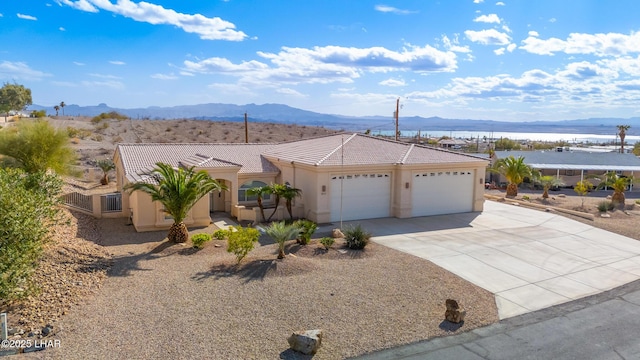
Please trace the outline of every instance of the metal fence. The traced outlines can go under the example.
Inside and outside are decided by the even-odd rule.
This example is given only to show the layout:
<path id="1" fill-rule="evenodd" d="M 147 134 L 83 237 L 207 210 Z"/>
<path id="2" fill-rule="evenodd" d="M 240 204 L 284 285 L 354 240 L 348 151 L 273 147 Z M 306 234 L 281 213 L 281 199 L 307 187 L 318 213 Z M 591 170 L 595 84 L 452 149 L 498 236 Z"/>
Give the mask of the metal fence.
<path id="1" fill-rule="evenodd" d="M 101 213 L 118 212 L 122 212 L 122 198 L 121 193 L 113 193 L 109 194 L 101 195 Z"/>
<path id="2" fill-rule="evenodd" d="M 68 194 L 63 195 L 63 200 L 64 204 L 73 207 L 80 209 L 85 210 L 91 213 L 93 212 L 93 204 L 91 195 L 85 195 L 77 192 L 73 192 Z"/>

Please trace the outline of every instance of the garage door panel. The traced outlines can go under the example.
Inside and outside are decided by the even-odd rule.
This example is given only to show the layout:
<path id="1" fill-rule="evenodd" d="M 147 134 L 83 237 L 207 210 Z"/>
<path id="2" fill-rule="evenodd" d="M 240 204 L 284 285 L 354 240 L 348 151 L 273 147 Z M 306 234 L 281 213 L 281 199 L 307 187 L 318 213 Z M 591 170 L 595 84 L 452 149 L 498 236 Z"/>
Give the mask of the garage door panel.
<path id="1" fill-rule="evenodd" d="M 467 212 L 473 211 L 473 194 L 474 172 L 470 170 L 466 171 L 439 171 L 414 174 L 412 192 L 412 216 L 423 216 Z"/>
<path id="2" fill-rule="evenodd" d="M 342 220 L 351 220 L 386 217 L 389 216 L 391 189 L 391 178 L 390 174 L 377 173 L 369 174 L 349 174 L 332 176 L 331 185 L 331 221 L 340 221 L 342 212 Z"/>

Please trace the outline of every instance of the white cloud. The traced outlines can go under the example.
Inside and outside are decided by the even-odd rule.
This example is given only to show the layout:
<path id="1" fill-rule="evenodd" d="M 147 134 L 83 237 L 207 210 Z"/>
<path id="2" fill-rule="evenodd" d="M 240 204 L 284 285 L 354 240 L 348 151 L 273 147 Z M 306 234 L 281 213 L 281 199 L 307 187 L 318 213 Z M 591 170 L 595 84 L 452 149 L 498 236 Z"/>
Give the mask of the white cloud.
<path id="1" fill-rule="evenodd" d="M 479 16 L 473 20 L 474 22 L 493 23 L 500 24 L 500 18 L 495 14 L 490 14 L 488 15 L 483 15 Z"/>
<path id="2" fill-rule="evenodd" d="M 163 74 L 158 73 L 150 75 L 151 78 L 162 80 L 175 80 L 179 78 L 179 77 L 173 74 Z"/>
<path id="3" fill-rule="evenodd" d="M 460 46 L 459 44 L 459 40 L 457 34 L 451 41 L 446 35 L 442 35 L 442 41 L 444 46 L 446 50 L 454 52 L 465 53 L 470 53 L 471 49 L 467 46 Z"/>
<path id="4" fill-rule="evenodd" d="M 504 48 L 500 48 L 495 50 L 494 49 L 494 53 L 499 56 L 504 54 L 506 49 Z"/>
<path id="5" fill-rule="evenodd" d="M 512 52 L 517 48 L 517 45 L 513 43 L 512 43 L 507 46 L 507 51 Z"/>
<path id="6" fill-rule="evenodd" d="M 549 22 L 554 23 L 558 20 L 555 18 L 551 18 L 550 17 Z"/>
<path id="7" fill-rule="evenodd" d="M 391 6 L 383 5 L 375 5 L 374 9 L 377 11 L 385 13 L 392 13 L 396 14 L 405 15 L 414 13 L 418 13 L 415 11 L 400 9 Z"/>
<path id="8" fill-rule="evenodd" d="M 505 32 L 511 33 L 512 31 L 507 25 L 503 25 L 502 28 Z"/>
<path id="9" fill-rule="evenodd" d="M 91 74 L 87 74 L 90 76 L 103 79 L 121 79 L 123 78 L 113 75 L 109 75 L 94 73 L 89 73 Z"/>
<path id="10" fill-rule="evenodd" d="M 464 32 L 467 38 L 473 42 L 479 43 L 485 45 L 506 45 L 510 43 L 511 38 L 506 34 L 498 31 L 494 29 L 488 29 L 479 31 L 468 30 Z"/>
<path id="11" fill-rule="evenodd" d="M 484 0 L 473 0 L 473 1 L 475 4 L 479 4 L 484 2 Z"/>
<path id="12" fill-rule="evenodd" d="M 35 21 L 37 21 L 37 18 L 33 16 L 29 15 L 21 14 L 22 13 L 17 13 L 17 17 L 21 19 Z"/>
<path id="13" fill-rule="evenodd" d="M 0 64 L 0 79 L 8 79 L 15 80 L 19 79 L 28 80 L 41 80 L 45 77 L 51 76 L 51 74 L 36 70 L 30 68 L 26 63 L 22 62 L 18 62 L 2 61 Z"/>
<path id="14" fill-rule="evenodd" d="M 529 31 L 528 34 L 530 37 L 537 37 L 539 36 L 538 32 L 534 31 Z"/>
<path id="15" fill-rule="evenodd" d="M 84 66 L 87 64 L 83 63 L 74 61 L 73 64 L 77 65 L 78 66 Z"/>
<path id="16" fill-rule="evenodd" d="M 631 53 L 640 53 L 640 32 L 634 33 L 627 35 L 618 33 L 596 34 L 573 33 L 565 40 L 556 38 L 542 39 L 532 35 L 522 41 L 524 45 L 519 47 L 531 53 L 541 55 L 553 55 L 558 52 L 563 52 L 567 54 L 590 54 L 602 57 L 609 56 L 619 56 Z"/>
<path id="17" fill-rule="evenodd" d="M 505 6 L 505 3 L 501 1 L 498 2 L 497 1 L 495 5 L 498 6 Z"/>
<path id="18" fill-rule="evenodd" d="M 270 64 L 254 60 L 234 63 L 227 59 L 216 57 L 198 61 L 184 60 L 184 71 L 199 73 L 219 73 L 241 77 L 242 82 L 266 85 L 270 83 L 348 83 L 368 72 L 412 71 L 419 73 L 442 72 L 453 72 L 457 67 L 455 52 L 449 51 L 441 51 L 430 46 L 419 47 L 408 44 L 400 51 L 393 51 L 382 47 L 364 48 L 352 48 L 333 46 L 306 48 L 295 48 L 283 47 L 279 53 L 258 52 L 259 56 L 269 61 Z"/>
<path id="19" fill-rule="evenodd" d="M 59 31 L 62 31 L 63 32 L 67 30 L 63 27 L 59 27 Z"/>
<path id="20" fill-rule="evenodd" d="M 82 87 L 83 86 L 88 88 L 103 87 L 114 89 L 122 89 L 125 87 L 123 83 L 119 81 L 112 80 L 110 81 L 83 81 L 80 83 Z"/>
<path id="21" fill-rule="evenodd" d="M 122 61 L 114 60 L 109 61 L 110 64 L 117 65 L 125 65 L 126 63 Z"/>
<path id="22" fill-rule="evenodd" d="M 282 94 L 290 96 L 303 98 L 308 96 L 290 88 L 280 88 L 275 90 L 277 91 L 275 92 Z"/>
<path id="23" fill-rule="evenodd" d="M 184 71 L 180 71 L 179 74 L 183 76 L 192 76 L 192 77 L 196 75 L 191 72 Z"/>
<path id="24" fill-rule="evenodd" d="M 218 17 L 210 18 L 204 16 L 200 14 L 187 14 L 179 13 L 171 9 L 167 9 L 159 5 L 143 2 L 135 3 L 130 0 L 119 0 L 114 4 L 109 0 L 57 0 L 58 4 L 63 4 L 82 11 L 89 12 L 97 12 L 101 9 L 107 11 L 129 18 L 139 22 L 145 22 L 155 25 L 162 24 L 175 26 L 188 33 L 194 33 L 198 35 L 204 40 L 218 40 L 241 41 L 248 37 L 244 32 L 235 30 L 235 25 Z"/>
<path id="25" fill-rule="evenodd" d="M 398 80 L 396 79 L 388 79 L 377 83 L 380 85 L 394 87 L 399 87 L 407 85 L 403 79 Z"/>

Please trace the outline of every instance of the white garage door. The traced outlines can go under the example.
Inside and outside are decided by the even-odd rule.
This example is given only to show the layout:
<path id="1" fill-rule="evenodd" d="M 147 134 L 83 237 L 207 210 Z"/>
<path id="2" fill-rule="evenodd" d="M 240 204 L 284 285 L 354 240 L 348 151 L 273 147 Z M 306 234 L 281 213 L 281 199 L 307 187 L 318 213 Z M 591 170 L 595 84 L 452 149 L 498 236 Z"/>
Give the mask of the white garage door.
<path id="1" fill-rule="evenodd" d="M 467 212 L 473 211 L 473 197 L 474 173 L 471 169 L 467 171 L 437 171 L 414 174 L 412 192 L 412 217 Z"/>
<path id="2" fill-rule="evenodd" d="M 334 175 L 331 178 L 331 222 L 341 221 L 341 213 L 343 221 L 362 219 L 388 217 L 390 213 L 391 185 L 391 177 L 389 173 L 352 173 L 354 174 Z"/>

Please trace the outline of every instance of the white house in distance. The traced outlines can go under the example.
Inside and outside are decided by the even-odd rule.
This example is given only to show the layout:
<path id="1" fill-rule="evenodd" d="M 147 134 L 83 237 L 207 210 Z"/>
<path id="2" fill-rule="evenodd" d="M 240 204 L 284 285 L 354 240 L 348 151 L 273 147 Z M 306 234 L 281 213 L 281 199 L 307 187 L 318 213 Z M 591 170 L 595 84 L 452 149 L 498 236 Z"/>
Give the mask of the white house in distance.
<path id="1" fill-rule="evenodd" d="M 436 148 L 393 141 L 361 134 L 336 134 L 322 137 L 277 144 L 118 144 L 115 154 L 117 188 L 120 192 L 127 183 L 145 180 L 144 173 L 152 169 L 157 162 L 203 170 L 228 187 L 228 191 L 214 192 L 198 202 L 191 211 L 185 223 L 192 226 L 204 226 L 210 224 L 210 212 L 218 211 L 225 212 L 241 221 L 260 219 L 255 197 L 249 196 L 246 190 L 252 187 L 284 182 L 302 190 L 302 195 L 294 201 L 294 217 L 310 219 L 318 223 L 389 217 L 403 218 L 464 212 L 483 211 L 484 175 L 488 161 L 478 157 Z M 173 221 L 162 212 L 161 204 L 152 202 L 150 196 L 141 192 L 122 193 L 124 215 L 130 216 L 137 231 L 147 231 L 168 228 Z M 274 220 L 288 216 L 282 200 Z M 273 206 L 273 198 L 264 198 L 265 206 Z M 266 210 L 267 217 L 273 210 Z"/>

